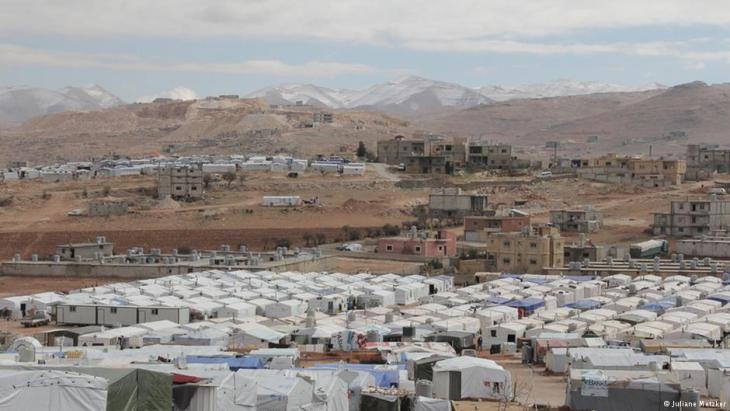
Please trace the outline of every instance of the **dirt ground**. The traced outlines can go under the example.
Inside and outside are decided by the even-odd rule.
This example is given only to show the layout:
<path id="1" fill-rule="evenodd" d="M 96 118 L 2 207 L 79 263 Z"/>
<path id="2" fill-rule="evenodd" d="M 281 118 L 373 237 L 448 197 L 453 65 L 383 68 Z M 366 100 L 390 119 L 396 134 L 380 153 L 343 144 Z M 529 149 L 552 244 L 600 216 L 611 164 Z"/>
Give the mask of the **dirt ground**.
<path id="1" fill-rule="evenodd" d="M 0 184 L 0 199 L 11 198 L 0 209 L 0 259 L 8 259 L 19 251 L 26 259 L 33 253 L 46 256 L 54 252 L 55 246 L 64 242 L 93 240 L 96 235 L 104 235 L 116 244 L 118 251 L 135 246 L 169 249 L 187 247 L 202 249 L 218 248 L 221 244 L 246 245 L 253 249 L 274 248 L 277 239 L 287 238 L 295 245 L 306 245 L 305 236 L 323 234 L 328 242 L 346 241 L 342 226 L 365 228 L 414 221 L 413 206 L 426 203 L 431 188 L 458 185 L 469 191 L 487 194 L 491 205 L 504 210 L 515 207 L 517 199 L 525 202 L 521 209 L 532 214 L 534 223 L 548 222 L 551 209 L 578 208 L 589 205 L 604 212 L 604 228 L 589 236 L 594 243 L 607 246 L 623 245 L 650 238 L 646 231 L 653 219 L 652 212 L 668 211 L 670 200 L 701 194 L 703 183 L 690 183 L 675 187 L 659 188 L 629 187 L 568 178 L 533 182 L 531 177 L 497 177 L 481 174 L 458 177 L 407 176 L 389 171 L 384 165 L 372 166 L 365 176 L 344 177 L 306 173 L 295 179 L 273 173 L 249 173 L 228 185 L 224 182 L 212 182 L 203 201 L 188 203 L 160 201 L 152 197 L 156 183 L 154 177 L 134 177 L 72 181 L 59 183 L 15 182 Z M 89 202 L 105 197 L 123 199 L 130 204 L 130 214 L 113 217 L 73 217 L 66 214 L 73 209 L 86 210 Z M 318 199 L 319 205 L 292 208 L 263 207 L 260 203 L 263 195 L 298 195 L 303 199 Z M 578 236 L 564 233 L 568 240 L 577 240 Z"/>

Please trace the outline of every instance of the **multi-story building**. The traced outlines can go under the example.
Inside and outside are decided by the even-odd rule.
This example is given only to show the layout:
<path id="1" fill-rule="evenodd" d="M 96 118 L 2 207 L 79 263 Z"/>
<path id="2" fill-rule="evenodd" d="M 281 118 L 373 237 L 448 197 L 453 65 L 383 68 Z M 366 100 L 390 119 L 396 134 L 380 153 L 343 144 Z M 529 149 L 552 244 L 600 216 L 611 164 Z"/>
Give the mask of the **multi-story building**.
<path id="1" fill-rule="evenodd" d="M 165 198 L 169 196 L 175 199 L 195 200 L 203 197 L 203 172 L 201 167 L 189 165 L 179 166 L 170 165 L 159 168 L 158 175 L 158 198 Z"/>
<path id="2" fill-rule="evenodd" d="M 597 231 L 600 227 L 602 223 L 602 213 L 590 207 L 578 210 L 574 209 L 552 210 L 550 213 L 550 220 L 551 224 L 559 228 L 561 232 L 570 232 L 589 233 Z"/>
<path id="3" fill-rule="evenodd" d="M 672 201 L 669 213 L 654 213 L 654 221 L 651 227 L 654 235 L 662 235 L 678 237 L 695 236 L 707 234 L 713 231 L 727 229 L 730 225 L 730 201 L 711 195 L 710 198 L 680 201 Z"/>
<path id="4" fill-rule="evenodd" d="M 530 166 L 530 162 L 526 160 L 521 160 L 512 156 L 512 147 L 506 144 L 470 143 L 463 139 L 444 139 L 435 137 L 413 140 L 406 139 L 402 136 L 398 136 L 393 139 L 378 141 L 378 158 L 381 163 L 396 165 L 404 164 L 406 172 L 421 174 L 451 174 L 456 171 L 466 168 L 477 169 L 507 169 L 526 168 Z"/>
<path id="5" fill-rule="evenodd" d="M 426 140 L 410 140 L 400 135 L 390 140 L 386 140 L 378 141 L 377 146 L 377 151 L 378 161 L 382 163 L 394 165 L 405 164 L 411 156 L 422 157 L 426 151 Z"/>
<path id="6" fill-rule="evenodd" d="M 564 240 L 560 235 L 557 228 L 549 226 L 539 226 L 537 227 L 530 227 L 520 232 L 514 232 L 494 233 L 489 236 L 486 243 L 487 265 L 491 271 L 507 273 L 542 273 L 544 268 L 553 267 L 562 267 L 564 263 Z"/>
<path id="7" fill-rule="evenodd" d="M 429 218 L 443 218 L 462 219 L 467 216 L 490 215 L 495 212 L 488 209 L 488 200 L 486 195 L 464 193 L 459 187 L 454 188 L 444 188 L 432 191 L 429 196 L 428 212 L 427 213 Z"/>
<path id="8" fill-rule="evenodd" d="M 583 262 L 587 260 L 592 261 L 602 261 L 607 255 L 605 248 L 599 245 L 596 245 L 583 234 L 582 233 L 579 241 L 569 244 L 564 245 L 564 263 L 575 262 Z"/>
<path id="9" fill-rule="evenodd" d="M 585 179 L 615 183 L 632 184 L 650 187 L 658 187 L 682 184 L 687 168 L 686 160 L 647 159 L 638 157 L 623 157 L 613 154 L 609 154 L 598 158 L 573 160 L 571 163 L 578 176 Z"/>
<path id="10" fill-rule="evenodd" d="M 468 145 L 467 164 L 470 168 L 477 169 L 506 169 L 513 168 L 515 160 L 512 155 L 512 146 L 505 144 L 493 144 L 473 142 Z"/>
<path id="11" fill-rule="evenodd" d="M 716 145 L 702 145 L 692 144 L 687 146 L 687 166 L 686 179 L 690 181 L 698 181 L 708 179 L 715 173 L 730 173 L 730 148 L 721 148 Z"/>
<path id="12" fill-rule="evenodd" d="M 403 236 L 384 238 L 379 239 L 377 247 L 378 253 L 387 254 L 410 255 L 435 258 L 442 257 L 454 257 L 456 254 L 456 235 L 447 231 L 439 231 L 433 236 L 429 236 L 427 232 L 423 231 L 412 230 Z"/>
<path id="13" fill-rule="evenodd" d="M 333 121 L 333 114 L 329 112 L 317 112 L 313 113 L 313 122 L 316 123 L 332 123 Z"/>
<path id="14" fill-rule="evenodd" d="M 56 254 L 63 260 L 76 260 L 93 259 L 101 257 L 108 257 L 113 255 L 114 250 L 113 243 L 107 242 L 105 237 L 97 237 L 96 242 L 82 243 L 70 243 L 56 246 Z"/>
<path id="15" fill-rule="evenodd" d="M 517 210 L 512 210 L 509 214 L 498 216 L 468 216 L 464 218 L 464 241 L 471 242 L 486 242 L 489 235 L 496 232 L 519 232 L 530 226 L 530 216 Z"/>

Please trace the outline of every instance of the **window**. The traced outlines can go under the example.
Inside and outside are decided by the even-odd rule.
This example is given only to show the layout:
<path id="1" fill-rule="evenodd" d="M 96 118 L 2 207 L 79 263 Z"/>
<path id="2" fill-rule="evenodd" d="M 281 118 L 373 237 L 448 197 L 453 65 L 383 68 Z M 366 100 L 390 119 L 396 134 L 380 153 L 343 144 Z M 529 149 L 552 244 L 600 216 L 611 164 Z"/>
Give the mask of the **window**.
<path id="1" fill-rule="evenodd" d="M 393 251 L 393 246 L 391 245 L 386 245 L 386 251 Z"/>
<path id="2" fill-rule="evenodd" d="M 414 249 L 416 253 L 420 253 L 421 251 L 421 246 L 415 246 Z"/>
<path id="3" fill-rule="evenodd" d="M 110 309 L 110 313 L 115 314 L 117 313 L 117 307 L 111 307 Z"/>
<path id="4" fill-rule="evenodd" d="M 537 248 L 537 243 L 535 242 L 531 242 L 530 245 L 531 248 Z"/>
<path id="5" fill-rule="evenodd" d="M 509 241 L 503 241 L 503 247 L 510 247 L 510 245 L 511 245 Z"/>
<path id="6" fill-rule="evenodd" d="M 70 312 L 74 312 L 78 311 L 75 309 L 78 307 L 74 306 L 69 306 L 69 310 Z"/>
<path id="7" fill-rule="evenodd" d="M 159 315 L 159 310 L 158 308 L 154 308 L 152 309 L 151 310 L 151 314 L 154 315 Z"/>
<path id="8" fill-rule="evenodd" d="M 181 186 L 177 186 L 175 187 L 176 191 L 181 191 L 182 189 L 182 187 Z"/>
<path id="9" fill-rule="evenodd" d="M 503 258 L 503 264 L 510 264 L 511 262 L 512 261 L 508 258 Z"/>
<path id="10" fill-rule="evenodd" d="M 496 337 L 497 335 L 497 331 L 495 330 L 491 330 L 490 332 L 490 336 L 492 337 Z"/>
<path id="11" fill-rule="evenodd" d="M 516 338 L 515 340 L 515 334 L 509 334 L 507 337 L 507 342 L 515 342 Z"/>
<path id="12" fill-rule="evenodd" d="M 197 191 L 197 187 L 196 186 L 192 186 L 191 189 L 193 191 Z"/>

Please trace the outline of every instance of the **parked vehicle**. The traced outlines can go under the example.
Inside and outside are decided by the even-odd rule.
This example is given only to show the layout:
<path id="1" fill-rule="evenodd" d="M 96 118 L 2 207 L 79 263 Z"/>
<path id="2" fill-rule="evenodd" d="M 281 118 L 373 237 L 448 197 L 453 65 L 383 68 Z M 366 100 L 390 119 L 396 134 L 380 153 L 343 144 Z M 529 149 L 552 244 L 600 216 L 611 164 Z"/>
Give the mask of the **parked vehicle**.
<path id="1" fill-rule="evenodd" d="M 716 187 L 714 188 L 710 188 L 708 192 L 709 194 L 722 195 L 726 195 L 727 193 L 726 188 Z"/>
<path id="2" fill-rule="evenodd" d="M 48 325 L 50 322 L 50 318 L 47 313 L 43 312 L 36 312 L 29 316 L 22 319 L 21 322 L 22 325 L 27 328 L 32 327 L 36 327 Z"/>
<path id="3" fill-rule="evenodd" d="M 356 243 L 344 243 L 335 248 L 339 251 L 358 252 L 359 252 L 363 250 L 363 248 L 362 244 Z"/>
<path id="4" fill-rule="evenodd" d="M 553 173 L 550 171 L 540 171 L 542 172 L 538 173 L 536 177 L 539 178 L 543 179 L 544 178 L 549 178 L 553 176 Z"/>

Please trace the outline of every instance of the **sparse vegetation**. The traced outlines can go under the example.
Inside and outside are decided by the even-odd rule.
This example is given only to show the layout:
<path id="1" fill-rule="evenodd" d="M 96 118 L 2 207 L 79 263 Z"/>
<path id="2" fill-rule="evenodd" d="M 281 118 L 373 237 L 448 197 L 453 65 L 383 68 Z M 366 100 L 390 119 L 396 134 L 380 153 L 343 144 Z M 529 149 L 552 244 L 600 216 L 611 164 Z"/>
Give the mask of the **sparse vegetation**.
<path id="1" fill-rule="evenodd" d="M 230 190 L 231 185 L 237 178 L 237 176 L 235 172 L 228 172 L 222 175 L 222 179 L 227 182 L 227 188 L 229 188 Z"/>

